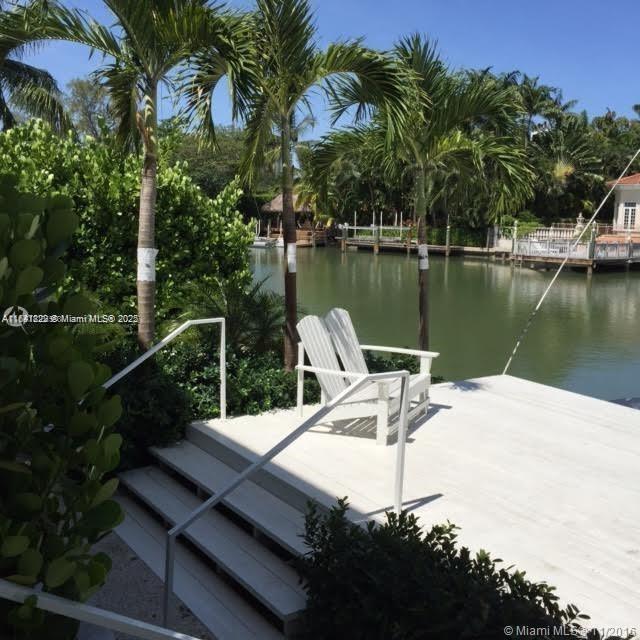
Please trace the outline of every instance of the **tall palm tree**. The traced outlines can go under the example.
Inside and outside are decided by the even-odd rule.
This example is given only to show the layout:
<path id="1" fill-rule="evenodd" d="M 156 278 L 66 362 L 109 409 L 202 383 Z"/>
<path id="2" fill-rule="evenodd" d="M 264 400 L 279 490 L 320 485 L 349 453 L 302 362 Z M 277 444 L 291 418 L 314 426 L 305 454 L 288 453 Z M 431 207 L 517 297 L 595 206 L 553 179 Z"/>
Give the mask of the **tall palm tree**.
<path id="1" fill-rule="evenodd" d="M 50 39 L 61 39 L 81 43 L 106 56 L 105 64 L 96 72 L 96 80 L 104 84 L 109 92 L 112 109 L 118 123 L 117 134 L 124 143 L 133 146 L 141 145 L 143 152 L 140 193 L 137 261 L 138 327 L 138 339 L 144 349 L 153 342 L 155 327 L 155 262 L 158 251 L 155 244 L 155 217 L 157 185 L 159 88 L 165 84 L 174 89 L 190 58 L 196 55 L 205 55 L 218 66 L 217 81 L 225 74 L 233 74 L 241 65 L 241 54 L 237 44 L 246 40 L 241 20 L 212 6 L 205 0 L 102 0 L 115 18 L 115 24 L 108 27 L 88 18 L 84 12 L 53 4 L 46 13 L 39 36 Z"/>
<path id="2" fill-rule="evenodd" d="M 46 71 L 23 62 L 24 55 L 33 45 L 25 16 L 36 15 L 40 7 L 39 2 L 31 2 L 26 8 L 9 10 L 4 10 L 4 5 L 0 1 L 0 123 L 3 130 L 8 130 L 16 124 L 16 110 L 28 116 L 41 118 L 46 121 L 57 131 L 62 131 L 71 125 L 63 107 L 62 94 L 53 77 Z"/>
<path id="3" fill-rule="evenodd" d="M 367 113 L 367 104 L 387 102 L 387 112 L 401 118 L 400 85 L 392 62 L 385 56 L 364 48 L 359 41 L 329 45 L 323 52 L 318 48 L 315 25 L 308 0 L 257 0 L 257 7 L 251 18 L 251 29 L 255 58 L 253 87 L 246 103 L 247 149 L 241 170 L 249 183 L 256 178 L 260 169 L 268 160 L 268 147 L 273 135 L 278 135 L 280 143 L 281 185 L 283 196 L 283 222 L 286 262 L 285 273 L 285 300 L 284 363 L 286 369 L 292 369 L 296 364 L 297 318 L 296 264 L 296 238 L 293 197 L 294 172 L 292 148 L 293 130 L 296 122 L 302 120 L 309 112 L 309 95 L 315 89 L 324 90 L 329 99 L 339 94 L 359 94 L 356 118 Z M 208 69 L 215 70 L 211 64 L 204 61 L 201 77 L 207 77 Z M 336 105 L 335 118 L 343 114 L 344 109 Z M 194 98 L 207 94 L 206 88 L 194 93 Z"/>
<path id="4" fill-rule="evenodd" d="M 379 109 L 371 124 L 331 134 L 317 147 L 316 160 L 317 170 L 324 173 L 341 154 L 355 147 L 364 148 L 398 182 L 407 171 L 412 172 L 414 211 L 418 222 L 419 344 L 422 349 L 429 349 L 428 298 L 427 216 L 448 190 L 463 190 L 470 181 L 483 174 L 486 180 L 477 182 L 487 193 L 489 207 L 497 213 L 514 210 L 532 195 L 533 174 L 527 163 L 521 143 L 513 137 L 500 133 L 509 130 L 518 111 L 511 88 L 503 86 L 487 74 L 451 74 L 439 57 L 434 46 L 422 36 L 416 34 L 399 41 L 394 50 L 395 57 L 406 70 L 405 97 L 408 113 L 402 126 L 390 133 L 387 126 L 388 118 L 383 109 Z M 391 134 L 394 142 L 390 149 L 385 142 Z"/>

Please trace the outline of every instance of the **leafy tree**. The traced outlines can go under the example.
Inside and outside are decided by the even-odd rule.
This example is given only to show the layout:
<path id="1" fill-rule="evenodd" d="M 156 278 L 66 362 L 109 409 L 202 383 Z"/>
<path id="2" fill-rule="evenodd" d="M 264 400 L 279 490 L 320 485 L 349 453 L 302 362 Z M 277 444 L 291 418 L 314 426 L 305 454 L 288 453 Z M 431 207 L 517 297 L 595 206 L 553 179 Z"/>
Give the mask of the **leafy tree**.
<path id="1" fill-rule="evenodd" d="M 44 118 L 58 131 L 68 129 L 70 123 L 63 106 L 62 95 L 55 80 L 47 71 L 35 67 L 24 62 L 23 58 L 30 48 L 30 28 L 24 18 L 36 12 L 40 3 L 34 1 L 21 10 L 4 10 L 0 3 L 0 122 L 4 131 L 15 125 L 19 114 Z"/>
<path id="2" fill-rule="evenodd" d="M 107 312 L 135 315 L 135 259 L 140 155 L 126 152 L 115 138 L 110 136 L 82 141 L 70 133 L 60 140 L 43 121 L 33 120 L 0 135 L 0 164 L 19 175 L 21 189 L 45 194 L 51 187 L 73 197 L 81 224 L 69 250 L 70 273 L 89 291 L 95 293 Z M 192 280 L 204 287 L 218 280 L 227 281 L 229 287 L 244 287 L 250 279 L 247 248 L 253 236 L 236 209 L 236 203 L 242 192 L 236 183 L 229 184 L 214 200 L 203 194 L 187 175 L 183 166 L 161 163 L 158 173 L 158 203 L 157 238 L 165 249 L 158 259 L 158 317 L 162 322 L 176 313 L 176 296 L 186 281 Z"/>
<path id="3" fill-rule="evenodd" d="M 129 145 L 140 144 L 143 150 L 138 222 L 138 339 L 144 349 L 153 341 L 155 326 L 155 263 L 156 257 L 155 222 L 157 190 L 158 136 L 158 98 L 160 85 L 175 87 L 176 71 L 181 70 L 191 57 L 199 52 L 215 60 L 219 71 L 221 63 L 226 71 L 242 61 L 235 43 L 245 38 L 245 33 L 239 28 L 240 22 L 212 6 L 205 0 L 103 0 L 114 17 L 116 26 L 107 27 L 87 18 L 84 13 L 54 3 L 46 13 L 41 27 L 33 36 L 80 42 L 114 60 L 102 66 L 96 73 L 96 77 L 108 90 L 113 113 L 118 123 L 117 132 L 122 142 Z"/>
<path id="4" fill-rule="evenodd" d="M 592 195 L 604 189 L 604 180 L 602 174 L 602 163 L 595 145 L 594 131 L 589 125 L 586 115 L 580 116 L 570 115 L 564 117 L 557 125 L 539 133 L 534 139 L 530 148 L 531 157 L 536 169 L 536 208 L 544 213 L 546 219 L 562 217 L 563 212 L 574 211 L 574 216 L 584 208 L 584 201 L 597 199 Z"/>
<path id="5" fill-rule="evenodd" d="M 278 135 L 280 144 L 280 163 L 282 167 L 283 223 L 287 260 L 285 272 L 285 302 L 284 365 L 289 370 L 295 366 L 297 305 L 295 255 L 296 237 L 293 197 L 294 172 L 293 159 L 293 132 L 296 122 L 307 115 L 309 93 L 316 88 L 324 89 L 330 99 L 338 92 L 357 93 L 361 116 L 366 110 L 366 104 L 390 101 L 388 111 L 397 115 L 401 110 L 399 84 L 393 63 L 386 57 L 363 47 L 359 41 L 331 44 L 323 52 L 318 48 L 316 30 L 308 0 L 258 0 L 256 9 L 251 17 L 250 28 L 253 45 L 252 89 L 242 99 L 240 106 L 247 123 L 247 146 L 243 166 L 243 174 L 250 183 L 255 181 L 260 169 L 269 161 L 267 152 L 274 135 Z M 191 93 L 191 107 L 204 117 L 209 106 L 210 86 L 209 78 L 217 77 L 218 63 L 205 58 L 200 65 Z M 211 122 L 210 117 L 204 119 L 204 126 Z M 343 111 L 338 109 L 336 117 Z"/>
<path id="6" fill-rule="evenodd" d="M 90 78 L 76 78 L 67 83 L 67 94 L 65 99 L 66 107 L 75 128 L 79 132 L 95 137 L 99 137 L 105 128 L 109 131 L 115 130 L 116 122 L 111 108 L 107 88 Z"/>

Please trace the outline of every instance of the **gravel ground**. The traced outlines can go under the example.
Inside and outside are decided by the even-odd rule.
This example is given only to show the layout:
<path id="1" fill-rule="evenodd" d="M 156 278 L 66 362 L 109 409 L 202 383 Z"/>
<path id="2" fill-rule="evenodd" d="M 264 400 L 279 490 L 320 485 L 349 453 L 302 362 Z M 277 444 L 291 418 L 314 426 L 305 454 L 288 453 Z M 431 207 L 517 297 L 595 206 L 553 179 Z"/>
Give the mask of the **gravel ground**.
<path id="1" fill-rule="evenodd" d="M 106 583 L 91 601 L 93 605 L 150 623 L 162 626 L 162 609 L 163 583 L 147 566 L 123 541 L 117 534 L 112 533 L 91 549 L 95 552 L 102 551 L 111 557 L 113 564 Z M 213 636 L 208 631 L 183 603 L 174 597 L 174 606 L 171 615 L 172 629 L 205 640 L 213 640 Z M 116 640 L 134 640 L 131 636 L 124 634 L 116 634 Z M 96 633 L 94 637 L 101 640 L 105 635 Z"/>

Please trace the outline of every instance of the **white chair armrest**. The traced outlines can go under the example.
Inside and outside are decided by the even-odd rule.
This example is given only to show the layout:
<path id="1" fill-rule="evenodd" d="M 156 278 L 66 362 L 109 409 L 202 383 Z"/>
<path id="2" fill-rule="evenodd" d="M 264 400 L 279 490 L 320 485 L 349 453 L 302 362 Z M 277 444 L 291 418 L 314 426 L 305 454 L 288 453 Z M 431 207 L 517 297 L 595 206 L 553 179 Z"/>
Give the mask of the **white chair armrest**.
<path id="1" fill-rule="evenodd" d="M 439 356 L 439 352 L 435 352 L 412 349 L 391 347 L 374 345 L 360 345 L 361 349 L 366 350 L 401 354 L 408 355 L 412 355 L 418 357 L 425 357 L 433 359 Z"/>
<path id="2" fill-rule="evenodd" d="M 366 374 L 354 372 L 350 372 L 341 370 L 333 370 L 315 367 L 304 365 L 296 365 L 296 370 L 300 371 L 330 375 L 346 378 L 354 379 L 358 379 L 362 378 L 366 376 Z"/>

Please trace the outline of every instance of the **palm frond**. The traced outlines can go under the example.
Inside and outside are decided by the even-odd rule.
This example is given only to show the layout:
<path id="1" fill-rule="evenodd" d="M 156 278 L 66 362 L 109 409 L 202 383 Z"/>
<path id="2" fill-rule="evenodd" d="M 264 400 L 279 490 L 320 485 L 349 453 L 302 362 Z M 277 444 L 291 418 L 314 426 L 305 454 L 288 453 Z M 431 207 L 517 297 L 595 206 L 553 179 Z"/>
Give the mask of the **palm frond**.
<path id="1" fill-rule="evenodd" d="M 72 127 L 71 122 L 64 108 L 62 94 L 54 78 L 48 72 L 19 61 L 7 59 L 2 64 L 0 71 L 1 82 L 8 94 L 11 105 L 28 115 L 42 119 L 49 123 L 55 131 L 62 132 Z"/>
<path id="2" fill-rule="evenodd" d="M 135 66 L 117 61 L 111 64 L 105 65 L 95 74 L 95 79 L 103 84 L 109 94 L 110 108 L 117 124 L 116 133 L 117 137 L 126 148 L 131 149 L 137 148 L 140 142 L 140 132 L 137 123 L 138 110 L 143 91 L 140 85 L 142 80 L 138 71 Z"/>
<path id="3" fill-rule="evenodd" d="M 278 119 L 278 111 L 272 100 L 264 95 L 260 96 L 256 95 L 253 105 L 246 122 L 247 139 L 244 153 L 240 168 L 240 174 L 245 181 L 250 184 L 255 181 L 265 160 L 265 153 L 273 136 L 273 123 Z"/>

